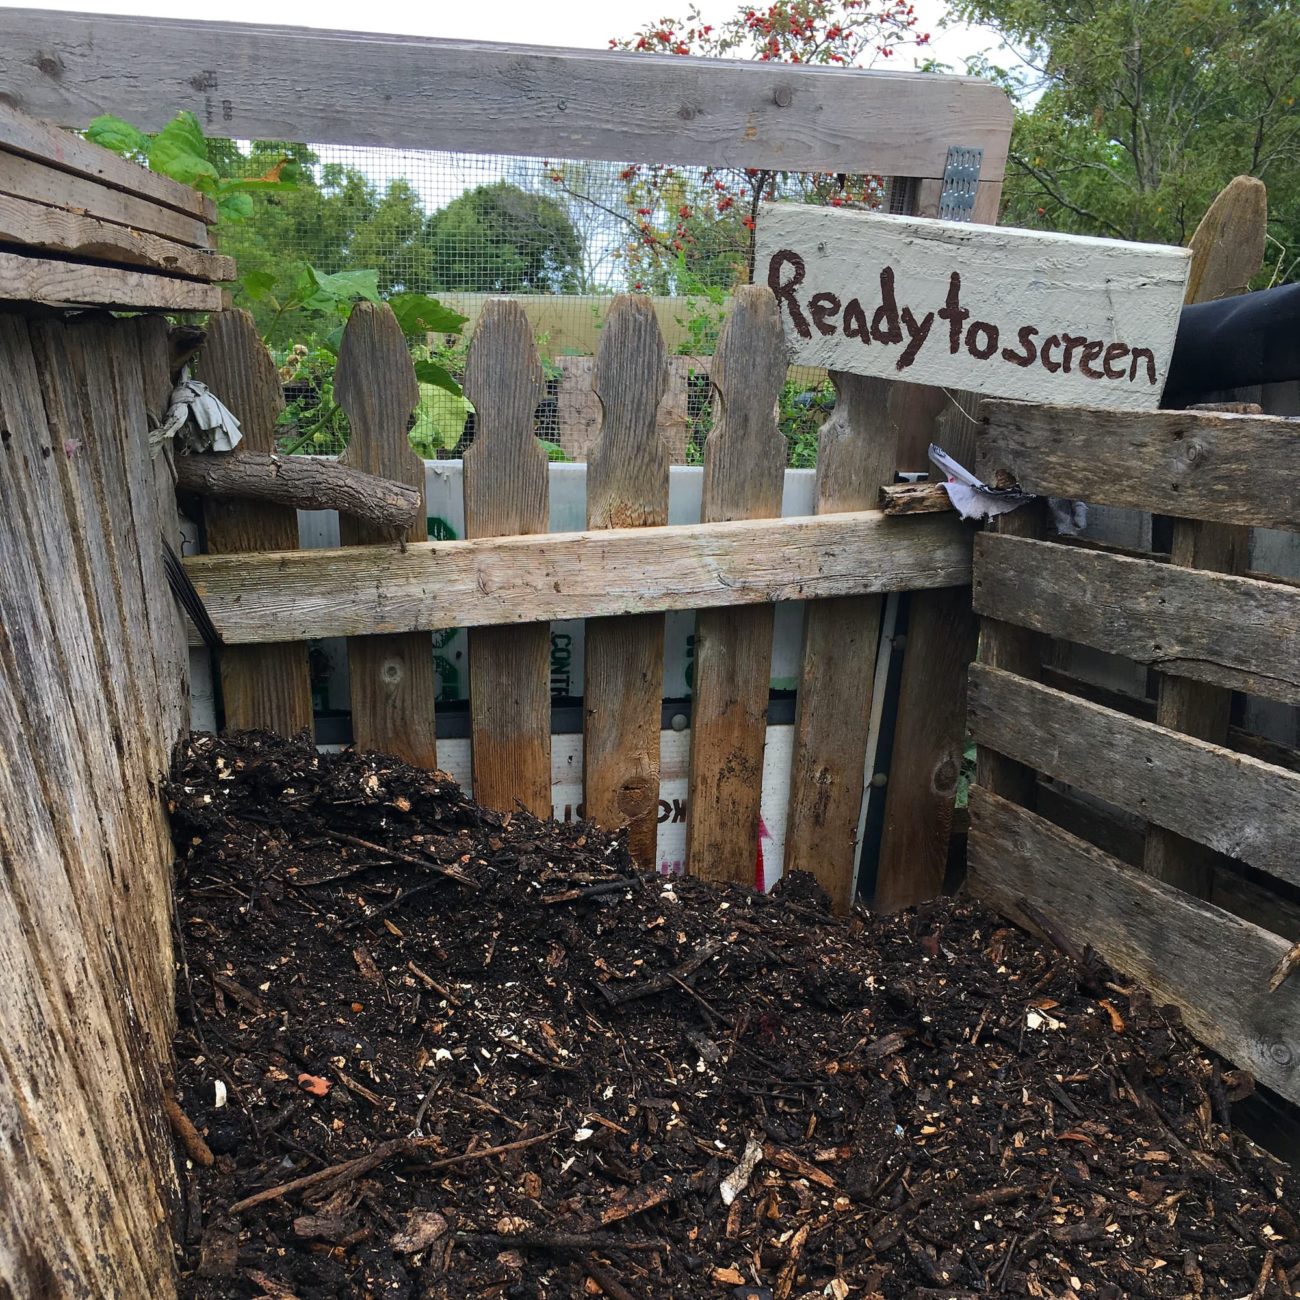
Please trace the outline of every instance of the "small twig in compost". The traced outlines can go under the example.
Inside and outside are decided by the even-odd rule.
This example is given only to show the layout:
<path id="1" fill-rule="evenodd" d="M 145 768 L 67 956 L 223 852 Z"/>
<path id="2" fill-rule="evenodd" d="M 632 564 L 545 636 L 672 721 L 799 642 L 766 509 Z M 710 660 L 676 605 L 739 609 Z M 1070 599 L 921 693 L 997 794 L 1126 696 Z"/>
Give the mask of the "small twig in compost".
<path id="1" fill-rule="evenodd" d="M 174 1134 L 184 1147 L 190 1159 L 204 1168 L 210 1168 L 214 1163 L 214 1156 L 208 1145 L 189 1118 L 170 1094 L 165 1094 L 163 1098 L 163 1107 Z"/>
<path id="2" fill-rule="evenodd" d="M 473 891 L 477 891 L 481 888 L 478 883 L 457 868 L 444 865 L 394 849 L 333 829 L 326 829 L 325 834 L 332 838 L 425 870 L 440 874 Z"/>
<path id="3" fill-rule="evenodd" d="M 690 957 L 671 970 L 645 980 L 632 989 L 615 994 L 600 986 L 607 999 L 615 1006 L 669 989 L 675 980 L 683 980 L 708 962 L 722 950 L 725 942 L 721 939 L 715 938 L 707 941 Z"/>
<path id="4" fill-rule="evenodd" d="M 326 1184 L 351 1182 L 393 1158 L 413 1154 L 441 1142 L 437 1137 L 392 1139 L 368 1153 L 259 1192 L 232 1205 L 229 1213 L 239 1214 L 269 1201 Z M 564 1129 L 554 1129 L 543 1134 L 494 1147 L 484 1148 L 429 1162 L 421 1167 L 421 1172 L 429 1172 L 533 1146 L 558 1136 Z"/>
<path id="5" fill-rule="evenodd" d="M 542 905 L 552 905 L 614 893 L 626 888 L 636 887 L 640 882 L 634 878 L 621 878 L 566 891 L 545 897 L 541 901 Z"/>
<path id="6" fill-rule="evenodd" d="M 611 1300 L 637 1300 L 604 1265 L 592 1258 L 586 1261 L 582 1266 L 586 1272 L 601 1288 Z"/>

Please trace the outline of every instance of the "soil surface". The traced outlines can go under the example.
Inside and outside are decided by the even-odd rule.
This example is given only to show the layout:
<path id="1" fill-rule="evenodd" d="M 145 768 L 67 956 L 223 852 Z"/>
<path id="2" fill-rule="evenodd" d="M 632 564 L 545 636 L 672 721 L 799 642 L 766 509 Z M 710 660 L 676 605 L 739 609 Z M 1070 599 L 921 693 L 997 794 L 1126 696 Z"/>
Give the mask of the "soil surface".
<path id="1" fill-rule="evenodd" d="M 194 739 L 170 794 L 178 849 L 178 1030 L 174 1121 L 183 1175 L 178 1244 L 182 1296 L 547 1297 L 958 1300 L 987 1295 L 1050 1297 L 1236 1297 L 1265 1300 L 1300 1294 L 1299 1196 L 1287 1170 L 1230 1129 L 1230 1106 L 1251 1082 L 1210 1058 L 1166 1011 L 1089 959 L 1078 962 L 968 902 L 946 900 L 894 917 L 832 917 L 810 876 L 792 876 L 774 894 L 636 874 L 617 839 L 594 829 L 481 810 L 450 779 L 374 755 L 319 755 L 309 745 L 256 735 Z"/>

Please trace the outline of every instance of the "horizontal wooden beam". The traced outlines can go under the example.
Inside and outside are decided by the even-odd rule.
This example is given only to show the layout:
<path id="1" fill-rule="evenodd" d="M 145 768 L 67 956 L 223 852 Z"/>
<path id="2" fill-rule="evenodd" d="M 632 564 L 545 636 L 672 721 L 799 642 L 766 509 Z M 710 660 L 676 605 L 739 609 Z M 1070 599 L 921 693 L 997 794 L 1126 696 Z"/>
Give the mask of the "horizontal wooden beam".
<path id="1" fill-rule="evenodd" d="M 175 276 L 207 282 L 232 281 L 237 274 L 234 258 L 186 246 L 136 229 L 0 193 L 0 243 L 28 246 L 39 251 L 76 258 L 131 265 Z"/>
<path id="2" fill-rule="evenodd" d="M 25 111 L 67 126 L 82 126 L 98 113 L 113 112 L 153 131 L 180 109 L 193 110 L 208 132 L 232 137 L 544 157 L 940 177 L 950 143 L 984 148 L 982 181 L 1001 180 L 1012 118 L 1008 97 L 992 84 L 972 78 L 467 42 L 213 22 L 0 9 L 0 86 Z"/>
<path id="3" fill-rule="evenodd" d="M 58 209 L 71 210 L 103 220 L 141 230 L 197 248 L 207 248 L 209 241 L 208 228 L 201 220 L 126 191 L 72 174 L 28 157 L 0 151 L 0 192 Z"/>
<path id="4" fill-rule="evenodd" d="M 975 539 L 974 606 L 981 615 L 1127 657 L 1165 672 L 1289 703 L 1300 704 L 1300 588 L 1007 535 L 985 534 Z"/>
<path id="5" fill-rule="evenodd" d="M 1028 920 L 1019 905 L 1023 899 L 1056 922 L 1080 948 L 1088 943 L 1119 971 L 1150 989 L 1158 1001 L 1176 1004 L 1195 1037 L 1289 1099 L 1300 1103 L 1300 981 L 1292 979 L 1270 994 L 1269 976 L 1290 946 L 1288 941 L 1137 871 L 1039 817 L 977 786 L 971 790 L 970 885 L 975 895 L 1022 924 Z"/>
<path id="6" fill-rule="evenodd" d="M 1095 409 L 1070 409 L 988 399 L 981 407 L 985 423 L 977 438 L 977 473 L 988 483 L 1005 471 L 1028 492 L 1201 520 L 1266 527 L 1300 529 L 1300 420 L 1269 416 L 1197 411 L 1120 412 Z"/>
<path id="7" fill-rule="evenodd" d="M 56 306 L 96 306 L 128 310 L 190 311 L 201 312 L 219 310 L 223 293 L 219 287 L 195 281 L 178 279 L 146 271 L 50 260 L 0 252 L 0 301 L 20 301 Z"/>
<path id="8" fill-rule="evenodd" d="M 229 644 L 522 623 L 786 601 L 963 585 L 970 579 L 970 530 L 953 516 L 894 521 L 871 511 L 820 516 L 411 544 L 194 557 L 184 563 L 218 630 Z"/>
<path id="9" fill-rule="evenodd" d="M 975 741 L 1044 774 L 1077 787 L 1156 824 L 1294 884 L 1300 884 L 1300 775 L 996 669 L 974 664 L 970 676 L 968 723 Z"/>
<path id="10" fill-rule="evenodd" d="M 0 149 L 37 159 L 68 172 L 150 200 L 210 224 L 217 220 L 217 210 L 213 201 L 192 188 L 121 157 L 65 130 L 27 115 L 7 104 L 0 104 Z"/>

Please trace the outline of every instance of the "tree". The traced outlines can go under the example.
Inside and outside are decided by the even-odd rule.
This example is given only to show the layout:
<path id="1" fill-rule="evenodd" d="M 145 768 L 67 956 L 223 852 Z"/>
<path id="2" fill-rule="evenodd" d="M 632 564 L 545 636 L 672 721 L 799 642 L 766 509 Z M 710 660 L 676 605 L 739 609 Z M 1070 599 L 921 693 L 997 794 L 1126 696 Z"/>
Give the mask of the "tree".
<path id="1" fill-rule="evenodd" d="M 1022 65 L 1010 73 L 984 58 L 971 70 L 999 77 L 1021 101 L 1012 141 L 1003 210 L 1008 223 L 1131 239 L 1184 244 L 1213 197 L 1235 174 L 1252 174 L 1268 184 L 1275 229 L 1288 244 L 1300 233 L 1296 219 L 1300 187 L 1300 9 L 1286 0 L 953 0 L 957 17 L 992 28 Z"/>
<path id="2" fill-rule="evenodd" d="M 683 282 L 725 287 L 750 278 L 753 231 L 760 201 L 794 197 L 838 206 L 849 202 L 878 207 L 885 190 L 882 177 L 796 174 L 756 169 L 706 169 L 702 175 L 672 167 L 633 165 L 621 174 L 626 187 L 625 207 L 634 214 L 635 227 L 624 253 L 631 284 L 662 293 L 680 292 Z M 930 43 L 908 0 L 775 0 L 765 8 L 743 5 L 719 27 L 703 23 L 695 6 L 684 19 L 662 18 L 641 28 L 633 37 L 610 40 L 611 48 L 688 56 L 719 57 L 820 65 L 863 66 L 893 59 L 901 49 Z"/>
<path id="3" fill-rule="evenodd" d="M 428 219 L 425 235 L 430 258 L 431 287 L 439 292 L 556 293 L 573 292 L 578 286 L 582 270 L 583 244 L 561 204 L 548 196 L 529 193 L 503 180 L 467 191 Z"/>

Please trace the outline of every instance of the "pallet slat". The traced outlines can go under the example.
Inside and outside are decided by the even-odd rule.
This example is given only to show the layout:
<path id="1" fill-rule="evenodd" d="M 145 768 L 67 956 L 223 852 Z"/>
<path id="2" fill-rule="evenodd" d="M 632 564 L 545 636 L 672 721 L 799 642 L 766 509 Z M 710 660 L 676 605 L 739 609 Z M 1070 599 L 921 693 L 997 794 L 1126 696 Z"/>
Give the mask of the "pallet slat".
<path id="1" fill-rule="evenodd" d="M 989 400 L 981 405 L 986 423 L 978 438 L 977 472 L 986 481 L 995 481 L 997 472 L 1005 469 L 1027 492 L 1225 523 L 1275 528 L 1300 528 L 1300 420 L 1269 416 L 1187 411 L 1123 412 L 1073 409 Z"/>
<path id="2" fill-rule="evenodd" d="M 1300 703 L 1300 588 L 1249 578 L 1230 576 L 1011 536 L 982 535 L 975 542 L 975 607 L 979 614 L 1121 655 L 1170 673 L 1288 703 Z"/>
<path id="3" fill-rule="evenodd" d="M 223 292 L 216 286 L 132 269 L 65 262 L 0 252 L 0 300 L 55 306 L 94 306 L 125 310 L 148 309 L 183 312 L 204 312 L 220 310 Z"/>
<path id="4" fill-rule="evenodd" d="M 652 870 L 656 863 L 665 618 L 655 612 L 588 621 L 585 628 L 583 776 L 585 815 L 604 827 L 628 826 L 627 846 L 638 867 Z M 603 416 L 601 434 L 589 464 L 587 482 L 587 528 L 665 526 L 668 515 L 670 450 L 656 422 L 667 381 L 666 350 L 652 305 L 645 297 L 621 296 L 612 305 L 602 331 L 593 384 Z"/>
<path id="5" fill-rule="evenodd" d="M 711 880 L 753 883 L 759 843 L 761 782 L 775 610 L 766 602 L 743 608 L 702 608 L 696 619 L 696 654 L 691 732 L 687 867 L 692 873 Z M 767 287 L 750 285 L 739 289 L 718 343 L 710 374 L 714 390 L 714 424 L 705 443 L 702 513 L 704 523 L 778 517 L 781 507 L 787 443 L 776 425 L 775 407 L 785 376 L 785 343 L 775 298 Z"/>
<path id="6" fill-rule="evenodd" d="M 232 730 L 259 728 L 290 736 L 314 726 L 306 640 L 282 637 L 272 646 L 225 645 L 220 652 L 220 675 L 227 726 Z M 247 451 L 274 452 L 276 419 L 284 401 L 278 373 L 258 334 L 251 316 L 242 309 L 216 313 L 208 323 L 208 336 L 198 365 L 198 375 L 239 419 L 244 437 L 240 447 Z M 265 546 L 290 549 L 298 547 L 297 513 L 292 508 L 245 500 L 207 498 L 203 505 L 208 551 L 214 555 L 231 555 L 234 565 L 246 564 L 245 553 Z"/>
<path id="7" fill-rule="evenodd" d="M 237 274 L 234 259 L 100 219 L 39 204 L 23 198 L 0 194 L 0 243 L 18 244 L 42 252 L 131 266 L 206 283 L 233 280 Z"/>
<path id="8" fill-rule="evenodd" d="M 420 516 L 401 538 L 405 543 L 427 540 L 426 513 L 423 504 L 425 474 L 423 461 L 412 449 L 407 432 L 409 418 L 420 398 L 407 341 L 390 307 L 362 302 L 354 307 L 344 332 L 335 379 L 335 396 L 349 418 L 350 435 L 344 461 L 348 466 L 413 488 L 420 493 Z M 415 767 L 437 767 L 435 719 L 436 682 L 429 634 L 418 631 L 349 639 L 347 648 L 354 743 L 361 748 L 394 754 Z M 342 546 L 365 545 L 394 540 L 391 533 L 340 512 L 340 539 Z"/>
<path id="9" fill-rule="evenodd" d="M 463 460 L 466 538 L 543 533 L 548 526 L 548 482 L 546 454 L 534 435 L 535 410 L 543 392 L 541 368 L 529 321 L 517 302 L 495 298 L 486 305 L 475 330 L 468 357 L 464 388 L 476 411 L 475 437 Z M 542 817 L 550 814 L 550 630 L 543 613 L 519 609 L 506 627 L 473 627 L 469 634 L 469 658 L 473 793 L 480 803 L 506 812 L 514 809 L 517 802 Z M 384 558 L 385 568 L 397 567 L 391 553 Z M 442 573 L 435 571 L 436 588 L 442 587 Z"/>
<path id="10" fill-rule="evenodd" d="M 850 514 L 663 527 L 650 536 L 636 529 L 410 544 L 402 551 L 384 547 L 191 557 L 184 562 L 223 637 L 233 645 L 323 636 L 350 636 L 462 626 L 488 627 L 548 620 L 604 617 L 965 585 L 970 579 L 971 530 L 951 514 L 896 521 L 870 511 Z"/>
<path id="11" fill-rule="evenodd" d="M 154 234 L 197 248 L 208 248 L 208 228 L 202 220 L 160 205 L 138 195 L 66 172 L 36 159 L 0 151 L 0 192 L 58 209 L 79 212 L 91 217 Z"/>
<path id="12" fill-rule="evenodd" d="M 214 202 L 187 185 L 153 172 L 69 132 L 33 117 L 7 104 L 0 104 L 0 149 L 28 156 L 72 174 L 145 198 L 210 225 L 218 219 Z"/>
<path id="13" fill-rule="evenodd" d="M 1269 978 L 1290 942 L 1132 869 L 1032 813 L 977 786 L 971 790 L 971 888 L 976 895 L 1005 914 L 1026 923 L 1018 904 L 1025 899 L 1051 918 L 1079 945 L 1090 944 L 1111 964 L 1179 1008 L 1189 1029 L 1202 1041 L 1293 1102 L 1300 1102 L 1300 984 L 1293 978 L 1270 994 Z"/>
<path id="14" fill-rule="evenodd" d="M 1220 852 L 1300 886 L 1300 864 L 1295 851 L 1300 839 L 1300 775 L 984 665 L 972 666 L 968 715 L 976 742 Z"/>
<path id="15" fill-rule="evenodd" d="M 852 902 L 859 817 L 864 790 L 866 754 L 884 597 L 878 594 L 812 602 L 805 608 L 802 671 L 798 693 L 785 848 L 785 871 L 810 871 L 829 895 L 837 912 L 847 912 Z M 819 514 L 868 509 L 876 504 L 881 484 L 892 478 L 897 458 L 897 435 L 888 417 L 890 382 L 876 378 L 831 372 L 837 395 L 833 413 L 820 430 L 817 466 L 817 509 Z"/>

